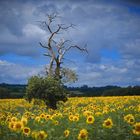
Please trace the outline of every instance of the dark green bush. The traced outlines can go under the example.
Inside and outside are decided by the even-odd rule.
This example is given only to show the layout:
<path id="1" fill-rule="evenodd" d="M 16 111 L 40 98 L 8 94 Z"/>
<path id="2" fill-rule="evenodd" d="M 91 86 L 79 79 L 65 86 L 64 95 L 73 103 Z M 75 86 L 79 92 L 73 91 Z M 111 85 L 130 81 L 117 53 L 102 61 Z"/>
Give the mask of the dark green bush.
<path id="1" fill-rule="evenodd" d="M 65 101 L 63 102 L 67 101 L 67 96 L 66 96 L 68 92 L 64 87 L 62 83 L 54 78 L 50 77 L 44 77 L 35 76 L 31 77 L 28 81 L 28 85 L 26 89 L 26 96 L 27 100 L 31 101 L 33 99 L 40 99 L 44 101 L 48 107 L 52 108 L 53 109 L 57 109 L 57 102 L 60 101 Z"/>
<path id="2" fill-rule="evenodd" d="M 3 87 L 0 87 L 0 99 L 7 98 L 9 98 L 10 97 L 9 90 Z"/>

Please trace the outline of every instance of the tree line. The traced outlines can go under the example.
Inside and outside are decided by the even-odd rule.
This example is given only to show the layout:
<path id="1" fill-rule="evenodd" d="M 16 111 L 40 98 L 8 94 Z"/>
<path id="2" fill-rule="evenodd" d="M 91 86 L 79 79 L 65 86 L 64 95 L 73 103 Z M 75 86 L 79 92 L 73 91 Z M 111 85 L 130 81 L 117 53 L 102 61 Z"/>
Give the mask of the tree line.
<path id="1" fill-rule="evenodd" d="M 70 96 L 75 97 L 75 96 L 82 97 L 86 97 L 101 96 L 127 96 L 140 95 L 140 86 L 132 86 L 124 87 L 116 86 L 112 86 L 96 87 L 89 87 L 86 85 L 79 87 L 68 87 L 68 90 L 72 91 L 71 92 Z"/>
<path id="2" fill-rule="evenodd" d="M 6 99 L 11 98 L 23 98 L 25 95 L 26 89 L 26 85 L 11 84 L 7 84 L 3 83 L 1 84 L 0 85 L 0 99 L 3 99 L 8 98 Z"/>
<path id="3" fill-rule="evenodd" d="M 84 85 L 80 87 L 64 87 L 69 91 L 70 91 L 68 96 L 71 97 L 86 97 L 103 96 L 127 96 L 140 95 L 140 86 L 130 86 L 126 87 L 112 86 L 96 87 L 89 87 L 86 85 Z M 25 97 L 26 89 L 27 85 L 22 85 L 0 84 L 0 97 L 1 99 L 8 98 L 23 98 Z"/>

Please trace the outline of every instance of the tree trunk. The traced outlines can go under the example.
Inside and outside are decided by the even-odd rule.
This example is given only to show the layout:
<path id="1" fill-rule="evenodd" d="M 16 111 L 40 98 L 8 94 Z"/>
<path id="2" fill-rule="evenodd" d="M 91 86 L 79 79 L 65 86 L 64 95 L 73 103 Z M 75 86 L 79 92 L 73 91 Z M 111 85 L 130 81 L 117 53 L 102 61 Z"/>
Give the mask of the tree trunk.
<path id="1" fill-rule="evenodd" d="M 61 67 L 60 66 L 61 64 L 58 59 L 56 62 L 55 75 L 55 77 L 59 80 L 61 80 L 61 72 L 60 74 Z"/>
<path id="2" fill-rule="evenodd" d="M 52 77 L 53 75 L 53 64 L 54 60 L 55 59 L 51 58 L 48 70 L 47 71 L 48 76 Z"/>

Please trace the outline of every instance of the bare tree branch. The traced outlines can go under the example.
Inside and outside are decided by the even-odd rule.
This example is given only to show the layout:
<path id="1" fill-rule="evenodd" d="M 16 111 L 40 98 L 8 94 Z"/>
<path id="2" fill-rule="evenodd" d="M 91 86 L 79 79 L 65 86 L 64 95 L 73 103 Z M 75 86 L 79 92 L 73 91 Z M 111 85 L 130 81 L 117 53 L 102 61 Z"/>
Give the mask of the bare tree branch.
<path id="1" fill-rule="evenodd" d="M 66 43 L 70 42 L 70 40 L 66 40 L 62 39 L 60 41 L 56 46 L 58 49 L 58 53 L 61 53 L 62 51 L 66 46 L 65 47 Z"/>
<path id="2" fill-rule="evenodd" d="M 88 52 L 86 48 L 82 48 L 76 45 L 72 46 L 70 46 L 65 50 L 68 51 L 72 48 L 76 48 L 80 50 L 81 51 L 83 51 Z"/>
<path id="3" fill-rule="evenodd" d="M 72 24 L 71 24 L 67 26 L 64 24 L 59 24 L 59 27 L 60 25 L 62 30 L 66 30 L 70 28 L 72 28 L 76 25 Z"/>
<path id="4" fill-rule="evenodd" d="M 44 25 L 42 26 L 45 26 L 50 34 L 48 40 L 47 45 L 43 45 L 40 41 L 39 43 L 43 48 L 47 49 L 47 53 L 44 53 L 44 55 L 50 58 L 50 61 L 49 66 L 47 70 L 48 74 L 51 75 L 54 73 L 59 79 L 61 78 L 61 74 L 60 69 L 61 71 L 61 65 L 63 62 L 64 56 L 70 49 L 74 48 L 79 50 L 83 52 L 88 52 L 86 48 L 86 46 L 83 48 L 77 45 L 70 45 L 70 42 L 72 41 L 68 40 L 60 39 L 59 41 L 55 41 L 55 36 L 59 34 L 60 33 L 62 33 L 70 28 L 74 28 L 75 25 L 73 24 L 68 25 L 62 24 L 55 24 L 55 28 L 53 28 L 52 24 L 58 16 L 58 14 L 54 13 L 46 16 L 48 21 L 44 21 L 40 23 Z M 55 63 L 55 68 L 54 66 Z"/>
<path id="5" fill-rule="evenodd" d="M 47 27 L 50 33 L 52 33 L 52 31 L 50 27 L 50 22 L 48 25 L 45 21 L 44 23 Z"/>
<path id="6" fill-rule="evenodd" d="M 49 49 L 48 46 L 43 45 L 41 42 L 39 42 L 40 46 L 44 48 Z"/>
<path id="7" fill-rule="evenodd" d="M 58 16 L 58 14 L 57 13 L 53 13 L 51 14 L 47 14 L 48 19 L 50 22 L 54 22 L 52 21 L 55 20 Z"/>
<path id="8" fill-rule="evenodd" d="M 44 53 L 44 56 L 53 57 L 48 53 Z"/>
<path id="9" fill-rule="evenodd" d="M 56 41 L 52 39 L 52 42 L 55 43 L 56 46 L 57 42 Z"/>

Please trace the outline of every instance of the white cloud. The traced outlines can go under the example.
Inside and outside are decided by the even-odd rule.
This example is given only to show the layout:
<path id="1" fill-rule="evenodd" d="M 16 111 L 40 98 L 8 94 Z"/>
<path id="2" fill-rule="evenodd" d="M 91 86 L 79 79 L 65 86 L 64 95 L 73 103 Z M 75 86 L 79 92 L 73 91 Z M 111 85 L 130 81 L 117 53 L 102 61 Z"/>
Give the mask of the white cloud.
<path id="1" fill-rule="evenodd" d="M 25 27 L 23 29 L 23 33 L 27 38 L 28 39 L 34 38 L 32 39 L 36 38 L 34 39 L 39 38 L 46 36 L 46 33 L 44 29 L 43 31 L 40 27 L 39 29 L 39 26 L 31 24 L 29 24 L 25 25 Z"/>
<path id="2" fill-rule="evenodd" d="M 136 39 L 128 43 L 126 43 L 126 44 L 121 51 L 122 54 L 123 52 L 124 57 L 127 58 L 132 58 L 130 59 L 135 58 L 140 58 L 140 39 Z"/>
<path id="3" fill-rule="evenodd" d="M 75 86 L 81 86 L 86 84 L 90 86 L 97 86 L 114 85 L 126 86 L 131 85 L 139 85 L 139 81 L 140 82 L 138 77 L 139 77 L 140 66 L 137 66 L 137 69 L 135 69 L 135 65 L 136 61 L 133 62 L 133 65 L 131 62 L 131 68 L 128 64 L 126 60 L 120 62 L 114 63 L 114 61 L 109 61 L 111 60 L 107 61 L 105 62 L 107 63 L 99 63 L 93 64 L 89 63 L 77 64 L 77 68 L 76 72 L 77 72 L 79 76 L 79 81 L 76 83 L 72 85 Z"/>
<path id="4" fill-rule="evenodd" d="M 140 82 L 140 77 L 139 77 L 135 79 L 136 81 Z"/>
<path id="5" fill-rule="evenodd" d="M 43 70 L 43 66 L 34 67 L 32 66 L 27 66 L 19 64 L 12 63 L 7 61 L 0 60 L 0 82 L 15 83 L 24 84 L 22 83 L 27 83 L 27 79 L 32 76 L 34 75 L 41 74 L 44 69 Z"/>

